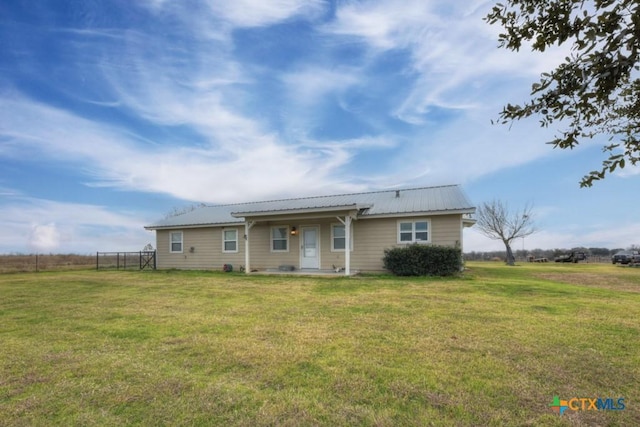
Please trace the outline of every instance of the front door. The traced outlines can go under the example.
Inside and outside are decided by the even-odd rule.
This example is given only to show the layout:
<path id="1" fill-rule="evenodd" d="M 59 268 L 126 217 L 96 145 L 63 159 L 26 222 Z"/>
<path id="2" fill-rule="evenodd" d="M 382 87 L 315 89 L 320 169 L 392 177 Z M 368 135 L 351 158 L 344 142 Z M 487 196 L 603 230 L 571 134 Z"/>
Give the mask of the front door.
<path id="1" fill-rule="evenodd" d="M 302 227 L 301 234 L 302 237 L 301 242 L 301 251 L 300 268 L 305 269 L 318 269 L 320 265 L 319 254 L 319 227 Z"/>

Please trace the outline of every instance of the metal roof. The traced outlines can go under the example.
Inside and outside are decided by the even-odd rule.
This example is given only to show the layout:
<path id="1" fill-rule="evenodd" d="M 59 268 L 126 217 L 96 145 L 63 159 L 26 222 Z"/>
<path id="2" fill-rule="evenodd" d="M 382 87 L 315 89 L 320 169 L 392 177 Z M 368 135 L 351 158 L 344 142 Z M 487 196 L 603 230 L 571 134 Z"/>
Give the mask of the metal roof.
<path id="1" fill-rule="evenodd" d="M 270 213 L 274 215 L 306 212 L 354 209 L 359 209 L 358 218 L 426 213 L 431 214 L 443 214 L 451 212 L 473 213 L 475 209 L 458 184 L 445 186 L 387 190 L 370 192 L 266 201 L 202 207 L 189 212 L 162 220 L 145 228 L 150 229 L 231 224 L 244 223 L 244 217 L 261 216 Z"/>

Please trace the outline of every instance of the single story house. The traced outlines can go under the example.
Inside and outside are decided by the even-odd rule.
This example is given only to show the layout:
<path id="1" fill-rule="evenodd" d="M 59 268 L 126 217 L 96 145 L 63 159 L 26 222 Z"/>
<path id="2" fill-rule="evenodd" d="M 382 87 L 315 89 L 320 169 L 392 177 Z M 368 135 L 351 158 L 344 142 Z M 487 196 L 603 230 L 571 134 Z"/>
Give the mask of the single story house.
<path id="1" fill-rule="evenodd" d="M 422 244 L 463 247 L 463 229 L 474 224 L 473 214 L 476 210 L 458 185 L 419 188 L 399 189 L 370 192 L 201 207 L 189 212 L 162 220 L 144 228 L 156 231 L 157 267 L 161 269 L 222 269 L 225 264 L 244 271 L 293 270 L 313 271 L 330 270 L 343 272 L 348 275 L 358 271 L 376 272 L 383 271 L 384 249 L 411 244 Z"/>

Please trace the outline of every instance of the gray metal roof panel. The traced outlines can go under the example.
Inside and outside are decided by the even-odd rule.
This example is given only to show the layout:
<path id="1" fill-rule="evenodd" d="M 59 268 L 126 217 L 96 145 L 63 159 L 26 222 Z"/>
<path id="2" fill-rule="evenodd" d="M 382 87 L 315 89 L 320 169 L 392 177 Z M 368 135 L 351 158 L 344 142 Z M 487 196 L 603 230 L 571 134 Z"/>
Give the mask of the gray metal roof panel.
<path id="1" fill-rule="evenodd" d="M 466 211 L 473 212 L 474 208 L 462 190 L 458 185 L 445 186 L 387 190 L 372 192 L 288 199 L 202 207 L 190 212 L 165 219 L 147 227 L 151 229 L 185 226 L 200 226 L 222 224 L 242 223 L 243 219 L 232 216 L 233 213 L 261 213 L 300 210 L 308 210 L 359 205 L 369 207 L 362 213 L 361 217 L 385 215 L 454 211 Z"/>
<path id="2" fill-rule="evenodd" d="M 243 219 L 231 217 L 231 212 L 236 205 L 221 205 L 217 206 L 206 206 L 197 208 L 192 211 L 166 218 L 146 227 L 151 229 L 160 228 L 167 228 L 183 226 L 198 226 L 222 224 L 235 223 L 244 223 Z"/>

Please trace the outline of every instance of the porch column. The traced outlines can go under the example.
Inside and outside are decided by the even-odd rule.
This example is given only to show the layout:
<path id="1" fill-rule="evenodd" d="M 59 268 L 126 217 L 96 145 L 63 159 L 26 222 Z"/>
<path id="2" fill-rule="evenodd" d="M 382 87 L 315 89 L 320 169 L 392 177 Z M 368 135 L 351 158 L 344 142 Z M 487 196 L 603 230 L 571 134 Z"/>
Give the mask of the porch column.
<path id="1" fill-rule="evenodd" d="M 350 276 L 350 255 L 351 249 L 350 251 L 351 243 L 350 233 L 352 218 L 351 216 L 346 216 L 345 219 L 345 276 Z"/>
<path id="2" fill-rule="evenodd" d="M 245 233 L 244 237 L 245 241 L 245 274 L 249 274 L 251 270 L 250 269 L 250 252 L 249 248 L 250 244 L 249 233 L 251 228 L 255 225 L 255 221 L 245 221 Z"/>
<path id="3" fill-rule="evenodd" d="M 337 217 L 337 218 L 345 227 L 345 276 L 350 276 L 350 254 L 351 240 L 350 236 L 351 232 L 350 233 L 352 218 L 350 215 L 346 215 L 344 219 Z"/>

